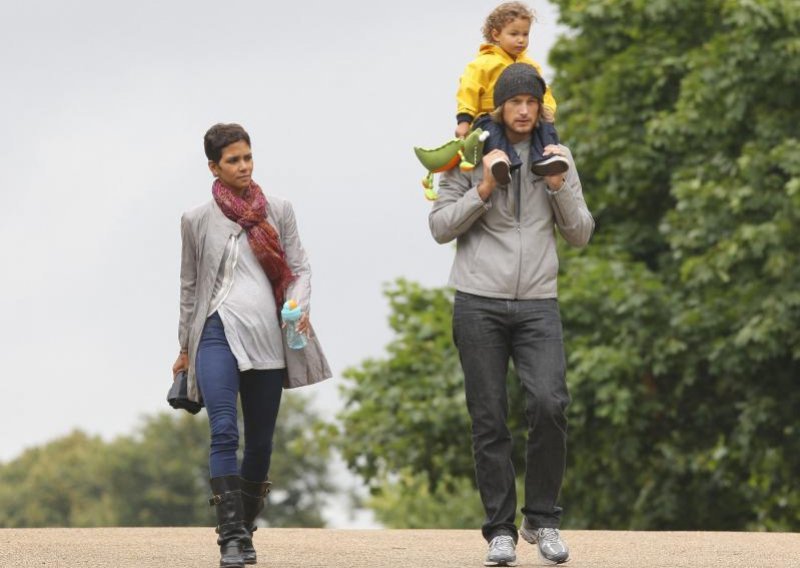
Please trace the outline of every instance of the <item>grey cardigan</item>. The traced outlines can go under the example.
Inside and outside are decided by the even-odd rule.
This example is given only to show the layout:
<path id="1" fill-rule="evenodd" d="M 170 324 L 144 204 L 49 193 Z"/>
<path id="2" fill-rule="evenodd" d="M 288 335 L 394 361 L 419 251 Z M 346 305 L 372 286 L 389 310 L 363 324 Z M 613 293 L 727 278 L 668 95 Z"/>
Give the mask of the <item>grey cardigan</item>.
<path id="1" fill-rule="evenodd" d="M 477 187 L 483 177 L 482 165 L 467 173 L 455 168 L 444 173 L 440 179 L 439 196 L 429 215 L 430 230 L 436 242 L 445 243 L 457 238 L 457 247 L 449 283 L 458 290 L 480 296 L 504 299 L 537 299 L 557 297 L 558 263 L 554 225 L 570 245 L 581 247 L 588 243 L 594 227 L 594 222 L 583 198 L 581 183 L 571 154 L 566 147 L 560 146 L 570 163 L 562 189 L 556 192 L 549 192 L 544 179 L 520 168 L 512 174 L 512 183 L 507 186 L 498 186 L 485 203 L 478 194 Z"/>
<path id="2" fill-rule="evenodd" d="M 210 307 L 214 286 L 228 240 L 232 235 L 238 236 L 244 228 L 226 217 L 213 200 L 183 214 L 181 220 L 182 252 L 180 278 L 181 285 L 180 298 L 179 340 L 181 349 L 189 353 L 188 388 L 188 397 L 196 402 L 200 399 L 195 372 L 195 361 L 200 338 Z M 293 209 L 289 201 L 268 195 L 268 221 L 278 232 L 290 268 L 297 277 L 289 287 L 286 294 L 286 298 L 295 298 L 308 312 L 310 305 L 311 287 L 310 283 L 311 271 L 307 256 L 299 238 Z M 329 366 L 317 337 L 312 328 L 307 347 L 301 350 L 288 349 L 283 333 L 287 378 L 285 388 L 299 387 L 319 382 L 332 376 Z"/>

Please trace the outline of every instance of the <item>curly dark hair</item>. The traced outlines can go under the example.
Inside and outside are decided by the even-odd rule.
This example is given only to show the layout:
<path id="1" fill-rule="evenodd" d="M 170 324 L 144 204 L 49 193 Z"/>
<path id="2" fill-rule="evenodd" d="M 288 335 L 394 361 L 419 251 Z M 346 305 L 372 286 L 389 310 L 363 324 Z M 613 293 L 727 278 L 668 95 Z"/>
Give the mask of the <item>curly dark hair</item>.
<path id="1" fill-rule="evenodd" d="M 232 123 L 228 124 L 218 123 L 208 129 L 204 137 L 204 148 L 206 156 L 211 162 L 218 163 L 221 158 L 223 149 L 229 145 L 239 141 L 244 141 L 251 147 L 250 135 L 238 124 Z"/>
<path id="2" fill-rule="evenodd" d="M 536 21 L 535 12 L 521 2 L 505 2 L 496 7 L 489 15 L 486 19 L 482 31 L 484 39 L 489 43 L 495 43 L 492 35 L 492 31 L 500 31 L 507 25 L 517 19 L 527 19 L 532 23 Z"/>

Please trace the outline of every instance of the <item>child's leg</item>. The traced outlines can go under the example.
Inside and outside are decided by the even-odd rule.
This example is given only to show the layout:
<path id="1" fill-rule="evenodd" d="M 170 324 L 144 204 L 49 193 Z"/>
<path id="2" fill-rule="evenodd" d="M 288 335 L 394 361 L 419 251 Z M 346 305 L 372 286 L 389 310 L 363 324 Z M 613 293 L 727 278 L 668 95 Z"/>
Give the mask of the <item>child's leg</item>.
<path id="1" fill-rule="evenodd" d="M 543 142 L 545 146 L 549 144 L 553 144 L 557 145 L 561 143 L 560 142 L 559 137 L 553 122 L 542 121 L 541 123 L 543 135 Z"/>
<path id="2" fill-rule="evenodd" d="M 555 154 L 544 156 L 544 149 L 549 145 L 559 145 L 559 139 L 553 122 L 539 121 L 533 133 L 530 149 L 530 158 L 531 170 L 534 174 L 542 176 L 549 175 L 553 175 L 565 172 L 569 167 L 569 162 L 565 157 Z"/>
<path id="3" fill-rule="evenodd" d="M 495 149 L 503 150 L 509 158 L 511 171 L 521 166 L 522 162 L 513 147 L 506 138 L 502 126 L 493 121 L 489 115 L 485 114 L 476 119 L 473 124 L 473 128 L 480 128 L 489 133 L 489 137 L 484 141 L 484 155 Z"/>
<path id="4" fill-rule="evenodd" d="M 544 159 L 544 148 L 552 144 L 559 145 L 559 139 L 554 124 L 551 122 L 539 121 L 532 134 L 530 152 L 530 163 L 534 164 Z"/>

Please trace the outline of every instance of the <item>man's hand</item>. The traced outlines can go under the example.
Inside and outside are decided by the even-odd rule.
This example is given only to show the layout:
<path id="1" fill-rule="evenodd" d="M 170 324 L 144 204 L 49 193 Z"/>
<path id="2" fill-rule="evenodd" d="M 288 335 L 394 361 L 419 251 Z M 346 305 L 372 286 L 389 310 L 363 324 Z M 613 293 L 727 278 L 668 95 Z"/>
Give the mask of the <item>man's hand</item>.
<path id="1" fill-rule="evenodd" d="M 470 129 L 471 123 L 463 121 L 465 122 L 459 122 L 455 131 L 455 137 L 464 139 L 468 133 Z"/>
<path id="2" fill-rule="evenodd" d="M 496 149 L 483 156 L 482 162 L 483 168 L 483 178 L 477 188 L 479 195 L 483 201 L 487 201 L 493 192 L 497 185 L 497 181 L 492 174 L 491 170 L 491 166 L 497 159 L 503 159 L 509 162 L 507 154 L 501 150 Z"/>
<path id="3" fill-rule="evenodd" d="M 189 365 L 188 353 L 184 352 L 181 352 L 172 367 L 173 377 L 178 374 L 182 370 L 187 370 Z"/>
<path id="4" fill-rule="evenodd" d="M 565 178 L 563 173 L 560 173 L 543 177 L 550 191 L 555 192 L 559 191 L 564 184 Z M 556 154 L 561 156 L 565 155 L 559 146 L 551 144 L 546 146 L 544 149 L 543 154 L 545 156 Z"/>

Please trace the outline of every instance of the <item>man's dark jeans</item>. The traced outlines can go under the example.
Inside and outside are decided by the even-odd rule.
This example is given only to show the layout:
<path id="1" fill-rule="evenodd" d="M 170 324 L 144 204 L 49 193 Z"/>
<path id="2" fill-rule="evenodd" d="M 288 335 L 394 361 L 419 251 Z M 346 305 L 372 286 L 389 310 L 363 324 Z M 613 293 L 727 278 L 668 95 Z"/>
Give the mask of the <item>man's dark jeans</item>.
<path id="1" fill-rule="evenodd" d="M 566 408 L 570 400 L 565 379 L 565 362 L 560 315 L 556 299 L 525 300 L 494 299 L 458 292 L 455 296 L 453 330 L 465 378 L 465 389 L 468 409 L 472 422 L 473 447 L 477 482 L 486 517 L 482 532 L 487 541 L 500 534 L 508 534 L 517 540 L 515 471 L 511 461 L 512 441 L 507 425 L 508 405 L 506 382 L 509 358 L 512 358 L 525 395 L 528 432 L 526 460 L 524 514 L 533 527 L 559 527 L 561 512 L 557 502 L 565 469 L 567 424 Z"/>

